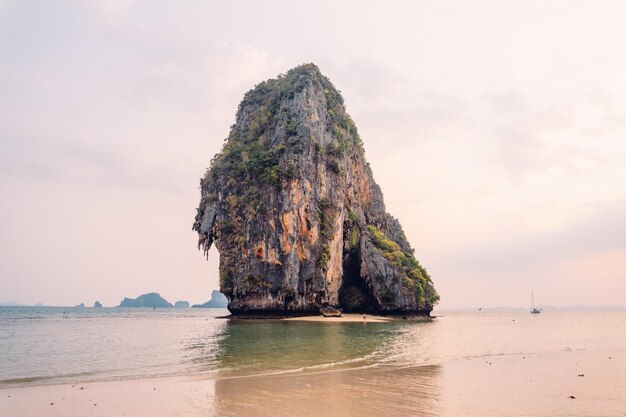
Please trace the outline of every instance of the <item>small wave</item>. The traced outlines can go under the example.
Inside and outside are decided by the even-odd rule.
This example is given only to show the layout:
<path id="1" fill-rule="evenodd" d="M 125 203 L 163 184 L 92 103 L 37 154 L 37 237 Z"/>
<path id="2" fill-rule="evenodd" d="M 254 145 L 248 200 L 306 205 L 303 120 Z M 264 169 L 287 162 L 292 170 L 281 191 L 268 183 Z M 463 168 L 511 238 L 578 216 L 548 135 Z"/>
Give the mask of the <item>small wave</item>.
<path id="1" fill-rule="evenodd" d="M 222 377 L 222 379 L 230 379 L 249 378 L 271 376 L 279 376 L 304 373 L 309 374 L 316 374 L 339 371 L 345 371 L 369 368 L 378 366 L 381 364 L 373 363 L 365 364 L 361 366 L 347 367 L 342 366 L 365 362 L 367 362 L 373 355 L 369 355 L 361 357 L 342 361 L 332 362 L 295 368 L 255 373 L 243 375 L 235 375 Z"/>
<path id="2" fill-rule="evenodd" d="M 329 368 L 339 366 L 351 364 L 366 361 L 372 358 L 375 355 L 367 355 L 361 357 L 334 362 L 325 363 L 321 364 L 303 367 L 304 370 L 312 370 Z"/>
<path id="3" fill-rule="evenodd" d="M 39 382 L 47 380 L 54 379 L 54 377 L 46 376 L 34 376 L 36 377 L 31 377 L 17 378 L 0 380 L 0 386 L 5 385 L 17 385 L 28 384 L 36 382 Z"/>
<path id="4" fill-rule="evenodd" d="M 16 378 L 0 379 L 0 386 L 5 387 L 11 386 L 34 385 L 43 385 L 61 383 L 74 379 L 80 378 L 89 377 L 99 374 L 99 372 L 80 372 L 78 373 L 55 375 L 43 375 L 31 376 Z"/>
<path id="5" fill-rule="evenodd" d="M 16 378 L 12 378 L 0 380 L 0 386 L 19 386 L 35 384 L 36 385 L 44 384 L 46 382 L 56 383 L 57 381 L 61 381 L 69 379 L 96 375 L 96 372 L 85 372 L 81 373 L 75 373 L 58 375 L 38 376 L 24 377 Z"/>
<path id="6" fill-rule="evenodd" d="M 9 388 L 31 386 L 39 386 L 72 384 L 102 382 L 125 381 L 145 380 L 162 378 L 185 377 L 198 377 L 209 378 L 217 376 L 218 370 L 205 370 L 193 372 L 186 371 L 174 372 L 164 372 L 148 374 L 120 375 L 113 375 L 97 372 L 74 374 L 70 374 L 55 376 L 43 376 L 16 378 L 0 380 L 0 389 Z M 90 376 L 92 378 L 80 378 L 80 377 Z"/>

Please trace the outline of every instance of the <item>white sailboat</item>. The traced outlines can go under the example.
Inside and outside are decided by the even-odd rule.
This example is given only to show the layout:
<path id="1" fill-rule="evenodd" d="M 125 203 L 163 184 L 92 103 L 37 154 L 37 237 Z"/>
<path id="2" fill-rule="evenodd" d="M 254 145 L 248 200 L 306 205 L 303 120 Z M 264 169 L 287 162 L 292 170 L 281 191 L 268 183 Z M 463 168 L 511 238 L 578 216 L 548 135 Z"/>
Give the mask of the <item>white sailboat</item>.
<path id="1" fill-rule="evenodd" d="M 531 305 L 531 311 L 530 309 L 531 314 L 540 314 L 542 310 L 535 308 L 534 301 L 534 293 L 531 289 L 531 300 L 532 298 Z"/>

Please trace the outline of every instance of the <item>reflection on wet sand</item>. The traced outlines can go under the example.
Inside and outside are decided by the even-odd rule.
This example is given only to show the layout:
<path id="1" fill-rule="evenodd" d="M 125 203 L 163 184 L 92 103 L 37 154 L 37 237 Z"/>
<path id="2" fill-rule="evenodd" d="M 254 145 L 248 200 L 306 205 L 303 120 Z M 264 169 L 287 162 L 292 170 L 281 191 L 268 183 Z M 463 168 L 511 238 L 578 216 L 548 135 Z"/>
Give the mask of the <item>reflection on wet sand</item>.
<path id="1" fill-rule="evenodd" d="M 362 416 L 440 415 L 438 399 L 440 367 L 434 365 L 408 368 L 382 367 L 332 371 L 309 374 L 217 379 L 215 383 L 214 399 L 215 415 L 226 416 L 310 416 L 329 415 Z"/>
<path id="2" fill-rule="evenodd" d="M 218 369 L 222 371 L 222 376 L 247 375 L 263 373 L 289 372 L 302 370 L 310 371 L 333 367 L 356 367 L 378 362 L 389 353 L 385 347 L 389 344 L 403 327 L 403 323 L 320 323 L 277 321 L 253 321 L 231 320 L 225 328 L 219 341 L 216 356 Z"/>
<path id="3" fill-rule="evenodd" d="M 285 321 L 259 322 L 230 321 L 219 343 L 218 358 L 220 370 L 216 376 L 214 397 L 211 401 L 216 416 L 273 416 L 278 415 L 317 416 L 321 414 L 367 416 L 372 415 L 437 415 L 438 379 L 440 372 L 440 366 L 401 366 L 381 363 L 407 327 L 407 323 L 297 323 Z"/>

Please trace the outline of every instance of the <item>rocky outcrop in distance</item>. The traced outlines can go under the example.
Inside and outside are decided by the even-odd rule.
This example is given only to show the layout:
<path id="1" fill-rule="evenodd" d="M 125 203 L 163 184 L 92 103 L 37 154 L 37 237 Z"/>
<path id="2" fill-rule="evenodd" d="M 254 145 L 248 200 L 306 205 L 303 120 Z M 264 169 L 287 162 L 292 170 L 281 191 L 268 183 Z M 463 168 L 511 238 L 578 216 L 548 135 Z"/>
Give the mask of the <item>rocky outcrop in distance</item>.
<path id="1" fill-rule="evenodd" d="M 262 82 L 244 96 L 222 151 L 215 156 L 200 183 L 201 197 L 193 228 L 199 235 L 198 247 L 207 255 L 214 244 L 219 252 L 220 291 L 229 299 L 228 308 L 234 314 L 318 314 L 321 307 L 341 308 L 346 312 L 372 312 L 382 314 L 409 314 L 428 315 L 439 298 L 428 273 L 417 260 L 398 220 L 386 212 L 382 193 L 365 158 L 363 144 L 353 121 L 346 112 L 341 94 L 314 64 L 307 64 L 295 68 L 277 78 Z"/>
<path id="2" fill-rule="evenodd" d="M 175 308 L 189 308 L 190 305 L 189 302 L 185 301 L 176 301 L 174 305 Z"/>
<path id="3" fill-rule="evenodd" d="M 140 296 L 134 299 L 126 298 L 122 301 L 118 307 L 133 307 L 156 308 L 171 308 L 174 306 L 163 298 L 157 293 L 148 293 Z"/>
<path id="4" fill-rule="evenodd" d="M 102 304 L 98 301 L 95 301 L 94 306 L 94 308 L 102 308 Z"/>
<path id="5" fill-rule="evenodd" d="M 211 294 L 211 299 L 203 304 L 196 304 L 191 307 L 193 308 L 227 308 L 228 300 L 223 294 L 216 290 L 213 290 Z"/>

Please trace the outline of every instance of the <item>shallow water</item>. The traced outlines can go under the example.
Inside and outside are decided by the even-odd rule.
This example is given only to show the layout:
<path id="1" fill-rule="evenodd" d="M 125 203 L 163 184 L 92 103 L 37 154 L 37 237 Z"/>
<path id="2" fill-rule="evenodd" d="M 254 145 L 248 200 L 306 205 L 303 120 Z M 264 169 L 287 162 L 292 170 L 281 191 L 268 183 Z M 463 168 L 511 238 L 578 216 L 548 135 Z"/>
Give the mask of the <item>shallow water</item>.
<path id="1" fill-rule="evenodd" d="M 237 321 L 215 318 L 228 313 L 220 309 L 165 309 L 0 307 L 0 386 L 137 378 L 171 375 L 205 375 L 236 376 L 289 373 L 376 366 L 394 366 L 439 365 L 462 359 L 504 355 L 572 351 L 626 351 L 626 313 L 576 313 L 548 312 L 535 316 L 525 313 L 448 313 L 429 322 L 349 323 L 326 323 L 266 320 L 262 321 Z"/>
<path id="2" fill-rule="evenodd" d="M 0 386 L 14 395 L 0 397 L 0 405 L 26 415 L 80 415 L 78 403 L 90 409 L 68 384 L 62 391 L 40 391 L 55 384 L 97 381 L 142 379 L 131 392 L 126 385 L 107 385 L 99 392 L 92 387 L 90 392 L 112 408 L 98 407 L 104 416 L 120 410 L 118 403 L 124 401 L 140 415 L 169 406 L 175 415 L 230 416 L 402 416 L 406 415 L 437 416 L 579 416 L 626 416 L 626 313 L 599 313 L 546 312 L 536 316 L 525 313 L 497 313 L 481 312 L 449 313 L 428 322 L 339 323 L 266 320 L 251 321 L 219 319 L 227 311 L 208 309 L 92 309 L 1 307 L 0 312 Z M 153 377 L 182 375 L 190 382 L 164 383 L 161 377 L 159 392 L 151 387 L 133 396 Z M 54 403 L 68 398 L 65 408 L 49 408 L 48 396 Z"/>

